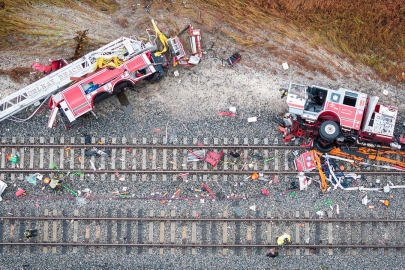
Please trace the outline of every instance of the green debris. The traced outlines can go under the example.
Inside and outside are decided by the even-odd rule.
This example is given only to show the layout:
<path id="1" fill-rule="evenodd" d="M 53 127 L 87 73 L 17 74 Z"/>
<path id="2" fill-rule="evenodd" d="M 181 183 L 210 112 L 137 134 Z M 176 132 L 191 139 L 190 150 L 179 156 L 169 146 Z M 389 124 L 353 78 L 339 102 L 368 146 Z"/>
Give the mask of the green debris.
<path id="1" fill-rule="evenodd" d="M 78 197 L 77 193 L 63 185 L 61 185 L 61 186 L 69 191 L 76 197 Z"/>
<path id="2" fill-rule="evenodd" d="M 333 201 L 332 200 L 328 200 L 328 201 L 318 203 L 315 207 L 315 210 L 318 211 L 319 211 L 318 206 L 323 205 L 325 205 L 329 207 L 332 203 Z"/>
<path id="3" fill-rule="evenodd" d="M 297 194 L 298 196 L 299 192 L 297 191 L 291 191 L 293 192 L 289 193 L 290 196 L 295 197 L 296 197 Z"/>

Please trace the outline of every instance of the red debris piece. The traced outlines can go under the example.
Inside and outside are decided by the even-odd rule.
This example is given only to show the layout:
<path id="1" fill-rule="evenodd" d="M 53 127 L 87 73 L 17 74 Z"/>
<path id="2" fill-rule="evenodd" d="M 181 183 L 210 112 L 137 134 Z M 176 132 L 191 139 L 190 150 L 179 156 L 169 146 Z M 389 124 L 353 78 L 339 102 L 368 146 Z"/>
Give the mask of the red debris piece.
<path id="1" fill-rule="evenodd" d="M 15 196 L 16 194 L 16 197 L 18 197 L 25 193 L 25 190 L 21 189 L 20 189 L 16 192 Z"/>
<path id="2" fill-rule="evenodd" d="M 162 130 L 160 129 L 154 129 L 153 132 L 156 133 L 160 132 Z"/>
<path id="3" fill-rule="evenodd" d="M 202 143 L 198 143 L 195 145 L 200 146 L 204 146 L 204 144 Z"/>
<path id="4" fill-rule="evenodd" d="M 217 198 L 216 197 L 208 187 L 203 183 L 202 182 L 202 186 L 211 194 L 213 198 Z"/>
<path id="5" fill-rule="evenodd" d="M 219 115 L 223 115 L 232 116 L 233 117 L 237 115 L 234 113 L 222 112 L 218 112 Z"/>
<path id="6" fill-rule="evenodd" d="M 211 152 L 208 152 L 204 160 L 212 165 L 212 167 L 215 167 L 217 164 L 219 160 L 220 160 L 224 153 L 223 150 L 221 153 L 217 153 L 213 151 L 209 151 Z"/>
<path id="7" fill-rule="evenodd" d="M 264 188 L 262 190 L 262 194 L 265 195 L 269 195 L 270 193 L 270 191 L 269 191 Z"/>

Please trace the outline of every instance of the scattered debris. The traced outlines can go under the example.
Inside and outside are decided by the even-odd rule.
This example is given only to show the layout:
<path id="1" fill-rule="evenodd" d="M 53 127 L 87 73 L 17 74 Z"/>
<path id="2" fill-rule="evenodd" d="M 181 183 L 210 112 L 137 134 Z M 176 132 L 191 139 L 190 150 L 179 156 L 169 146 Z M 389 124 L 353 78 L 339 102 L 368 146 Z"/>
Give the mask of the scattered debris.
<path id="1" fill-rule="evenodd" d="M 85 150 L 85 156 L 109 156 L 111 155 L 111 151 L 109 150 L 103 150 L 103 151 L 98 149 L 94 147 L 93 150 Z"/>
<path id="2" fill-rule="evenodd" d="M 201 46 L 201 31 L 198 29 L 194 29 L 192 25 L 190 24 L 173 38 L 166 39 L 168 47 L 170 48 L 171 54 L 173 57 L 173 65 L 176 66 L 177 64 L 184 65 L 197 65 L 203 57 Z M 179 37 L 188 30 L 191 38 L 189 38 L 191 47 L 192 55 L 191 57 L 187 57 L 187 56 L 182 43 Z"/>
<path id="3" fill-rule="evenodd" d="M 235 52 L 234 54 L 224 61 L 232 68 L 237 62 L 239 62 L 240 61 L 242 57 L 239 53 L 240 52 Z"/>
<path id="4" fill-rule="evenodd" d="M 96 171 L 96 168 L 94 164 L 90 159 L 89 161 L 93 170 Z"/>
<path id="5" fill-rule="evenodd" d="M 18 197 L 25 193 L 25 190 L 21 189 L 18 189 L 16 193 L 15 194 L 16 197 Z"/>
<path id="6" fill-rule="evenodd" d="M 388 207 L 390 203 L 389 200 L 379 200 L 379 202 L 386 206 L 387 207 Z"/>
<path id="7" fill-rule="evenodd" d="M 249 206 L 249 208 L 250 210 L 255 211 L 256 211 L 256 205 L 255 204 L 251 206 Z"/>
<path id="8" fill-rule="evenodd" d="M 262 188 L 262 191 L 261 189 L 263 195 L 269 195 L 270 193 L 270 191 L 269 191 L 264 188 Z"/>
<path id="9" fill-rule="evenodd" d="M 215 167 L 219 161 L 222 157 L 224 153 L 223 150 L 221 153 L 217 153 L 213 151 L 209 151 L 205 156 L 205 157 L 197 155 L 197 154 L 189 150 L 187 150 L 188 152 L 189 153 L 193 155 L 199 159 L 203 160 L 211 164 L 213 168 L 214 167 Z"/>
<path id="10" fill-rule="evenodd" d="M 321 217 L 325 216 L 324 215 L 324 212 L 322 211 L 317 211 L 316 214 Z"/>
<path id="11" fill-rule="evenodd" d="M 303 190 L 307 190 L 309 185 L 311 185 L 312 181 L 312 178 L 310 178 L 306 176 L 305 176 L 304 172 L 300 172 L 298 176 L 299 182 L 299 186 L 301 191 Z"/>
<path id="12" fill-rule="evenodd" d="M 258 154 L 254 154 L 253 153 L 252 158 L 254 158 L 258 160 L 263 160 L 263 157 Z"/>
<path id="13" fill-rule="evenodd" d="M 212 191 L 203 183 L 202 182 L 202 186 L 206 189 L 206 191 L 210 193 L 213 198 L 217 198 L 216 197 Z"/>
<path id="14" fill-rule="evenodd" d="M 256 173 L 254 173 L 250 176 L 248 177 L 251 178 L 253 180 L 255 180 L 259 178 L 259 175 Z"/>
<path id="15" fill-rule="evenodd" d="M 253 122 L 257 122 L 257 117 L 251 117 L 249 118 L 248 119 L 249 124 L 250 123 Z"/>
<path id="16" fill-rule="evenodd" d="M 59 60 L 48 60 L 52 63 L 51 64 L 47 66 L 43 66 L 42 64 L 35 62 L 31 65 L 31 68 L 37 70 L 41 71 L 45 74 L 47 75 L 53 71 L 57 70 L 67 65 L 67 64 L 66 60 L 62 59 L 57 59 Z"/>
<path id="17" fill-rule="evenodd" d="M 282 65 L 282 66 L 284 70 L 288 70 L 289 68 L 289 66 L 287 62 L 283 62 Z"/>
<path id="18" fill-rule="evenodd" d="M 0 201 L 2 201 L 2 197 L 1 196 L 5 189 L 7 188 L 7 184 L 4 182 L 0 180 Z"/>
<path id="19" fill-rule="evenodd" d="M 86 198 L 84 197 L 77 197 L 76 200 L 76 204 L 78 205 L 82 205 L 86 204 Z"/>
<path id="20" fill-rule="evenodd" d="M 219 115 L 225 115 L 233 117 L 237 116 L 236 115 L 235 113 L 222 112 L 218 112 Z"/>
<path id="21" fill-rule="evenodd" d="M 316 209 L 317 213 L 320 212 L 322 211 L 318 211 L 318 206 L 323 205 L 329 206 L 331 205 L 333 201 L 332 200 L 328 200 L 328 201 L 318 203 L 315 207 L 315 211 Z"/>
<path id="22" fill-rule="evenodd" d="M 34 174 L 28 176 L 25 176 L 25 180 L 29 181 L 27 182 L 36 186 L 36 183 L 37 179 L 42 180 L 42 175 L 38 173 Z"/>
<path id="23" fill-rule="evenodd" d="M 15 164 L 18 162 L 18 158 L 17 156 L 13 154 L 9 154 L 6 158 L 7 158 L 7 160 Z"/>
<path id="24" fill-rule="evenodd" d="M 171 164 L 175 166 L 178 166 L 178 164 L 172 161 L 170 161 Z"/>
<path id="25" fill-rule="evenodd" d="M 366 205 L 371 201 L 369 200 L 367 195 L 365 195 L 362 199 L 362 204 L 364 205 Z"/>

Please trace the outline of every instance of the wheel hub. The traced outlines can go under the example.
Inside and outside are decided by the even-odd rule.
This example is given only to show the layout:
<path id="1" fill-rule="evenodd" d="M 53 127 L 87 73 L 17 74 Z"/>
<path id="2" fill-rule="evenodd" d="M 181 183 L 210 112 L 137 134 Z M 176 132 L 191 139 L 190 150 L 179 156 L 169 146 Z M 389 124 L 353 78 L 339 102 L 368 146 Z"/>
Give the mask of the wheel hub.
<path id="1" fill-rule="evenodd" d="M 335 133 L 336 131 L 336 129 L 334 125 L 330 124 L 329 124 L 325 126 L 325 132 L 329 135 L 331 135 Z"/>

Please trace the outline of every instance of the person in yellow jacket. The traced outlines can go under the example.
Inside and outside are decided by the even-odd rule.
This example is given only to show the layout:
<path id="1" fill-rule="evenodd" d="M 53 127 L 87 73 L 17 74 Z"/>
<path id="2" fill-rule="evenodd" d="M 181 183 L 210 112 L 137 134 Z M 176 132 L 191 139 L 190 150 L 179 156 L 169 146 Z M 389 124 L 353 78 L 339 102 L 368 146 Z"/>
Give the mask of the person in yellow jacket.
<path id="1" fill-rule="evenodd" d="M 284 234 L 280 236 L 277 240 L 277 245 L 282 246 L 282 245 L 291 243 L 291 236 L 289 234 L 285 233 Z"/>

